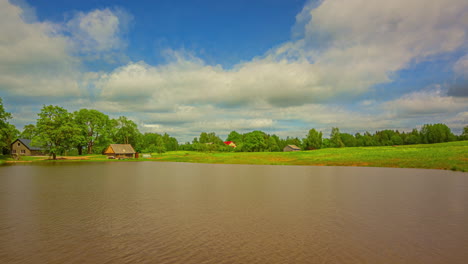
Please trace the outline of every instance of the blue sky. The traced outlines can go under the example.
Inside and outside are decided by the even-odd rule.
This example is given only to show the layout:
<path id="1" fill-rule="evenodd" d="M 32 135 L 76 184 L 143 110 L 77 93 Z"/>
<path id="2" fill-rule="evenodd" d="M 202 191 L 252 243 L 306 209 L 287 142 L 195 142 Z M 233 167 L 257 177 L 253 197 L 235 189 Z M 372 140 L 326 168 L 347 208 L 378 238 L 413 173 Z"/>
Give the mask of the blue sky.
<path id="1" fill-rule="evenodd" d="M 339 127 L 341 131 L 351 133 L 384 129 L 409 130 L 427 123 L 446 123 L 457 134 L 468 124 L 468 18 L 468 4 L 462 0 L 373 1 L 343 0 L 310 1 L 296 0 L 216 1 L 92 1 L 0 0 L 0 93 L 6 108 L 15 118 L 11 121 L 21 130 L 24 125 L 34 122 L 43 104 L 61 105 L 71 111 L 83 108 L 94 108 L 114 117 L 126 115 L 137 123 L 142 132 L 167 132 L 182 141 L 191 140 L 202 131 L 213 131 L 224 137 L 231 131 L 247 132 L 258 129 L 283 136 L 304 136 L 311 127 L 329 134 L 332 127 Z"/>

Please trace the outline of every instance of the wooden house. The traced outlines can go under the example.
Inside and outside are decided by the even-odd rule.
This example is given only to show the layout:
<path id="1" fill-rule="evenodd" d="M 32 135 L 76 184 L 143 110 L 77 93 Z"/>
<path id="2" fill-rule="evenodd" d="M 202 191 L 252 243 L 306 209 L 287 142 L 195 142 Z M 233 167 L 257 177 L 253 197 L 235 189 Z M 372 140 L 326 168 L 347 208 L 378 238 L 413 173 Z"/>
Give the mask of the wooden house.
<path id="1" fill-rule="evenodd" d="M 288 146 L 284 147 L 283 152 L 296 151 L 300 151 L 301 149 L 295 145 L 286 145 Z"/>
<path id="2" fill-rule="evenodd" d="M 30 156 L 43 155 L 42 149 L 38 147 L 35 147 L 31 146 L 31 140 L 27 139 L 16 139 L 11 145 L 11 154 L 13 155 Z"/>
<path id="3" fill-rule="evenodd" d="M 136 153 L 133 147 L 129 144 L 110 144 L 110 145 L 104 152 L 104 154 L 111 158 L 121 159 L 122 158 L 134 158 Z"/>

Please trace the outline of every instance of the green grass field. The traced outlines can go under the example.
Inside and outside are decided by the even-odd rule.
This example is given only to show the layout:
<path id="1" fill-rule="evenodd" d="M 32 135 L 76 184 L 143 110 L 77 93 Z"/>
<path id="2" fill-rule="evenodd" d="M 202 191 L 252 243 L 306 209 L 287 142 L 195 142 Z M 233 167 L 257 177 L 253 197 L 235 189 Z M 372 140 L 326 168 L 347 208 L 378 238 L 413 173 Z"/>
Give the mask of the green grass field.
<path id="1" fill-rule="evenodd" d="M 309 151 L 291 152 L 255 152 L 251 153 L 221 152 L 211 152 L 176 151 L 160 154 L 153 153 L 151 158 L 141 158 L 137 160 L 173 162 L 208 163 L 239 164 L 291 165 L 337 166 L 391 167 L 400 168 L 418 168 L 452 170 L 461 171 L 468 171 L 468 141 L 455 142 L 434 144 L 380 147 L 368 147 L 346 148 L 337 149 L 333 148 Z M 71 160 L 60 160 L 62 161 L 103 161 L 122 162 L 117 160 L 108 160 L 104 155 L 89 155 L 82 157 L 78 156 L 68 157 L 64 157 Z M 23 157 L 21 161 L 44 162 L 44 157 Z M 10 158 L 3 157 L 3 161 L 12 162 Z M 82 160 L 79 158 L 86 158 Z"/>

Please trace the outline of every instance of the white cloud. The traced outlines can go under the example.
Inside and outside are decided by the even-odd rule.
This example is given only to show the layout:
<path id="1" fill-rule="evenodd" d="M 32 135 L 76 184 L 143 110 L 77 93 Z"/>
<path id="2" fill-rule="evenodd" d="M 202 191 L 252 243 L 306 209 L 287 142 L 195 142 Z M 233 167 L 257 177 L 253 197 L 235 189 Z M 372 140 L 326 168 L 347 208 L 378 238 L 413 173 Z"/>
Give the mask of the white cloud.
<path id="1" fill-rule="evenodd" d="M 466 112 L 461 112 L 454 116 L 446 120 L 448 125 L 453 128 L 457 128 L 461 129 L 468 125 L 468 111 L 464 111 Z"/>
<path id="2" fill-rule="evenodd" d="M 197 60 L 193 61 L 185 59 L 162 66 L 151 66 L 142 62 L 130 64 L 119 68 L 109 74 L 103 75 L 97 84 L 103 98 L 110 101 L 131 100 L 138 100 L 138 107 L 143 110 L 169 108 L 176 104 L 213 104 L 236 105 L 251 105 L 261 103 L 268 103 L 272 105 L 279 105 L 302 104 L 308 101 L 323 101 L 330 97 L 334 90 L 316 85 L 318 79 L 313 73 L 313 65 L 308 64 L 283 62 L 273 63 L 264 61 L 246 63 L 236 70 L 227 71 L 218 66 L 208 66 Z"/>
<path id="3" fill-rule="evenodd" d="M 444 91 L 439 87 L 434 88 L 436 89 L 424 90 L 406 94 L 399 98 L 391 101 L 385 102 L 382 106 L 384 110 L 389 111 L 395 114 L 395 117 L 416 116 L 416 117 L 445 114 L 455 114 L 459 112 L 468 110 L 468 98 L 458 97 L 446 96 Z"/>
<path id="4" fill-rule="evenodd" d="M 23 14 L 22 9 L 9 3 L 5 0 L 0 0 L 0 88 L 2 92 L 6 92 L 17 95 L 64 96 L 71 96 L 80 94 L 76 77 L 78 74 L 75 72 L 77 63 L 76 59 L 68 55 L 67 39 L 59 34 L 56 25 L 45 22 L 41 23 L 37 22 L 28 24 L 23 21 Z"/>
<path id="5" fill-rule="evenodd" d="M 120 38 L 122 32 L 128 24 L 130 17 L 124 11 L 118 10 L 112 11 L 108 9 L 92 11 L 88 13 L 79 13 L 65 25 L 37 21 L 32 8 L 28 6 L 25 2 L 21 2 L 21 7 L 12 4 L 5 0 L 0 0 L 0 96 L 40 96 L 43 103 L 47 103 L 48 97 L 52 102 L 58 98 L 70 98 L 74 101 L 77 96 L 88 96 L 88 88 L 90 84 L 88 78 L 88 73 L 83 72 L 82 63 L 83 57 L 75 56 L 80 53 L 103 54 L 102 58 L 106 59 L 110 52 L 123 48 L 126 43 Z M 115 53 L 112 60 L 122 60 Z"/>
<path id="6" fill-rule="evenodd" d="M 297 17 L 299 28 L 303 28 L 302 39 L 287 43 L 270 51 L 264 56 L 245 63 L 240 63 L 230 70 L 224 69 L 220 66 L 205 65 L 201 59 L 176 52 L 173 54 L 176 59 L 166 65 L 152 66 L 143 62 L 131 63 L 103 76 L 97 85 L 104 99 L 112 101 L 128 101 L 130 97 L 140 101 L 135 107 L 146 110 L 170 107 L 175 104 L 220 104 L 232 106 L 266 104 L 283 107 L 315 103 L 325 103 L 334 102 L 337 98 L 351 100 L 371 89 L 374 85 L 391 81 L 391 76 L 397 71 L 408 67 L 411 63 L 426 59 L 430 56 L 453 51 L 461 47 L 466 41 L 466 30 L 468 23 L 465 15 L 468 9 L 464 0 L 433 1 L 417 0 L 409 2 L 403 0 L 368 2 L 357 0 L 323 1 L 317 8 L 315 3 L 308 4 Z"/>
<path id="7" fill-rule="evenodd" d="M 121 55 L 126 45 L 123 36 L 131 18 L 125 11 L 104 9 L 78 14 L 63 25 L 44 22 L 24 21 L 21 9 L 4 0 L 0 0 L 0 94 L 63 97 L 90 96 L 91 100 L 83 99 L 82 106 L 94 107 L 112 115 L 126 115 L 137 121 L 144 130 L 173 133 L 184 138 L 190 138 L 202 131 L 212 130 L 222 134 L 234 130 L 244 131 L 258 129 L 274 131 L 281 135 L 304 135 L 309 128 L 315 127 L 327 132 L 330 127 L 337 126 L 348 131 L 389 128 L 413 127 L 414 118 L 433 116 L 452 118 L 466 111 L 467 100 L 447 96 L 440 90 L 414 92 L 378 106 L 379 101 L 371 98 L 351 107 L 339 106 L 337 102 L 349 103 L 371 90 L 374 85 L 392 81 L 394 73 L 433 56 L 460 50 L 466 43 L 468 23 L 468 6 L 464 0 L 427 1 L 423 0 L 405 1 L 401 0 L 387 1 L 338 0 L 309 3 L 297 17 L 297 23 L 293 31 L 294 39 L 248 62 L 239 63 L 231 69 L 225 69 L 218 65 L 208 65 L 192 54 L 170 50 L 165 52 L 171 58 L 166 65 L 150 65 L 144 62 L 132 62 L 108 72 L 86 73 L 80 68 L 82 60 L 92 58 L 109 60 Z M 454 72 L 461 74 L 466 73 L 466 55 L 454 65 Z"/>
<path id="8" fill-rule="evenodd" d="M 126 44 L 121 37 L 127 27 L 131 17 L 129 14 L 122 10 L 118 9 L 114 10 L 106 9 L 101 10 L 97 9 L 87 13 L 80 12 L 76 14 L 74 18 L 68 21 L 66 28 L 71 34 L 72 45 L 73 45 L 75 51 L 79 51 L 85 53 L 92 53 L 109 51 L 123 49 Z"/>
<path id="9" fill-rule="evenodd" d="M 381 1 L 343 0 L 323 1 L 320 5 L 313 9 L 306 7 L 298 18 L 298 23 L 304 24 L 304 40 L 303 49 L 311 53 L 311 58 L 318 67 L 325 70 L 328 81 L 343 90 L 347 90 L 351 87 L 365 91 L 369 89 L 372 85 L 390 81 L 392 73 L 405 68 L 410 64 L 424 59 L 432 55 L 453 51 L 462 46 L 466 42 L 468 23 L 468 6 L 464 0 L 431 1 L 421 0 L 408 1 L 404 0 Z M 303 22 L 306 18 L 311 18 L 307 23 Z"/>

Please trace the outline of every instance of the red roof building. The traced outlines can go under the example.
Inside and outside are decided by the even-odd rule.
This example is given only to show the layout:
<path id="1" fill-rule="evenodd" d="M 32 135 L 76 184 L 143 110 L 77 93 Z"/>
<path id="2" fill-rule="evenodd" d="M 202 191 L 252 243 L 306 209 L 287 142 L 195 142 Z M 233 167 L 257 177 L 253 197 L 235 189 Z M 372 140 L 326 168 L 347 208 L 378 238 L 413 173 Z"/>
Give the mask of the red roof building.
<path id="1" fill-rule="evenodd" d="M 234 148 L 236 147 L 236 144 L 232 141 L 227 141 L 223 143 L 225 143 L 225 144 Z"/>

